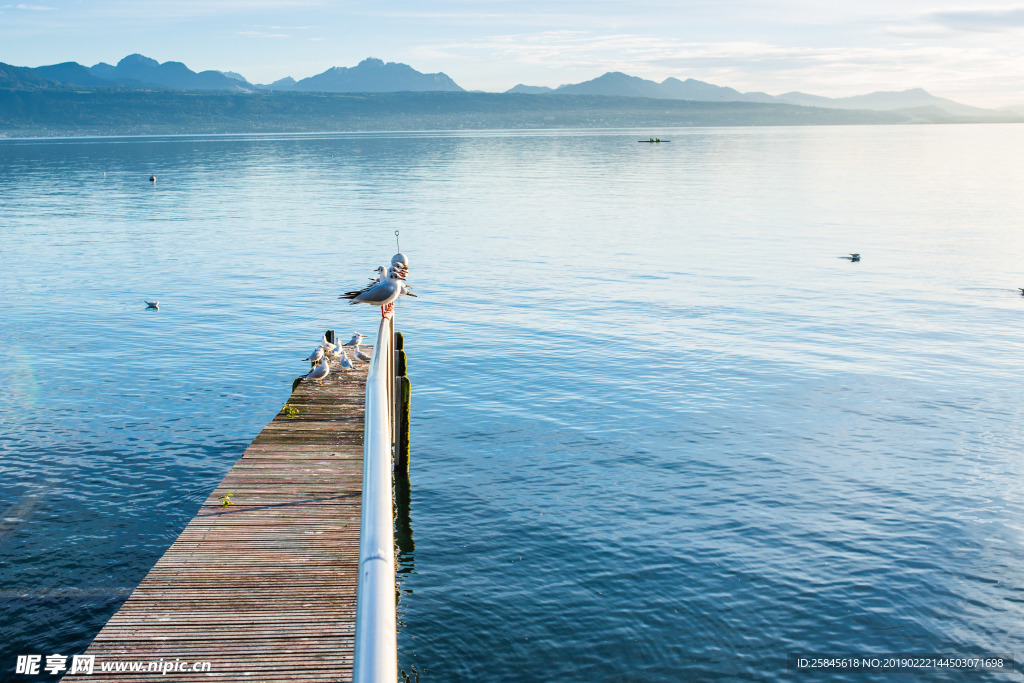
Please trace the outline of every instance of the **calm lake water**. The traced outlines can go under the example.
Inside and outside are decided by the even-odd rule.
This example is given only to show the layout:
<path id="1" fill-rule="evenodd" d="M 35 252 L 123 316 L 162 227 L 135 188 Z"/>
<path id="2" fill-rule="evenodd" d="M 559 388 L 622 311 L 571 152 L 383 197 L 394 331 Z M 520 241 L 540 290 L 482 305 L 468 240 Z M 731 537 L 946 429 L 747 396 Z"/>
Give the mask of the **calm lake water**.
<path id="1" fill-rule="evenodd" d="M 418 298 L 399 305 L 397 326 L 406 333 L 414 395 L 410 520 L 415 546 L 401 553 L 400 667 L 422 681 L 566 681 L 793 680 L 786 657 L 793 653 L 1013 653 L 1024 659 L 1024 458 L 1024 236 L 1024 125 L 690 129 L 670 131 L 486 132 L 0 141 L 0 670 L 11 676 L 17 653 L 79 654 L 178 534 L 250 441 L 280 408 L 323 330 L 373 332 L 376 312 L 335 299 L 393 254 L 398 229 Z M 966 674 L 928 672 L 925 680 L 963 680 Z M 672 143 L 636 144 L 655 132 Z M 159 298 L 160 312 L 145 310 L 145 298 Z M 1012 680 L 991 671 L 972 680 Z M 860 251 L 858 264 L 837 257 Z"/>

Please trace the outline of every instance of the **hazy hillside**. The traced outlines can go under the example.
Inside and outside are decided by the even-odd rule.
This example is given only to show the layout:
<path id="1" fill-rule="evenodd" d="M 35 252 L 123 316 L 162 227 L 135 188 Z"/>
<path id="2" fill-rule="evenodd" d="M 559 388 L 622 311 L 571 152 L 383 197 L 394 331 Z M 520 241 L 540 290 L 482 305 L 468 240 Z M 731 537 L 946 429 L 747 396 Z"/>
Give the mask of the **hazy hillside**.
<path id="1" fill-rule="evenodd" d="M 112 81 L 122 80 L 182 90 L 220 90 L 233 91 L 250 89 L 236 79 L 229 77 L 218 71 L 210 70 L 197 73 L 191 70 L 184 63 L 171 61 L 161 63 L 139 54 L 134 54 L 126 57 L 113 66 L 103 63 L 95 65 L 87 71 L 93 76 Z"/>
<path id="2" fill-rule="evenodd" d="M 777 100 L 807 106 L 832 107 L 850 109 L 870 109 L 880 111 L 892 111 L 910 109 L 935 108 L 949 114 L 960 116 L 991 116 L 998 115 L 997 111 L 964 105 L 948 99 L 937 97 L 920 88 L 902 91 L 886 92 L 881 91 L 863 95 L 840 98 L 830 98 L 795 92 L 780 95 Z"/>
<path id="3" fill-rule="evenodd" d="M 658 98 L 718 102 L 753 102 L 795 104 L 802 106 L 845 109 L 862 109 L 880 111 L 909 111 L 916 120 L 923 116 L 930 119 L 941 118 L 944 122 L 953 116 L 974 120 L 990 118 L 1005 119 L 1009 112 L 973 107 L 935 96 L 920 88 L 894 92 L 879 92 L 843 98 L 833 98 L 797 92 L 774 96 L 761 92 L 740 92 L 732 88 L 719 86 L 693 79 L 682 80 L 669 78 L 660 83 L 617 72 L 609 72 L 597 78 L 580 83 L 562 85 L 554 89 L 520 84 L 506 92 L 533 94 L 547 93 L 562 94 L 596 94 L 613 96 Z"/>
<path id="4" fill-rule="evenodd" d="M 504 94 L 457 92 L 336 94 L 332 93 L 260 92 L 239 94 L 170 90 L 0 90 L 0 136 L 46 136 L 339 131 L 362 130 L 419 130 L 523 128 L 607 128 L 640 127 L 650 130 L 649 135 L 660 135 L 663 128 L 683 126 L 813 125 L 899 123 L 908 119 L 898 114 L 754 103 L 717 103 L 595 96 Z"/>
<path id="5" fill-rule="evenodd" d="M 614 96 L 643 97 L 700 101 L 733 102 L 779 102 L 776 98 L 764 93 L 741 93 L 732 88 L 722 87 L 692 79 L 684 81 L 674 78 L 669 78 L 660 83 L 632 76 L 619 72 L 609 72 L 595 79 L 581 83 L 562 85 L 550 92 L 558 94 L 594 94 Z M 515 87 L 517 92 L 539 92 L 535 87 L 519 85 Z"/>
<path id="6" fill-rule="evenodd" d="M 1024 121 L 1020 113 L 979 109 L 934 96 L 920 89 L 834 99 L 794 92 L 778 97 L 759 92 L 743 92 L 691 79 L 669 78 L 660 83 L 612 71 L 592 80 L 553 89 L 520 84 L 507 93 L 467 93 L 444 73 L 424 74 L 404 64 L 369 58 L 350 68 L 336 67 L 298 81 L 288 77 L 267 86 L 252 85 L 239 73 L 208 70 L 196 73 L 180 62 L 160 62 L 135 53 L 113 65 L 102 63 L 87 68 L 73 61 L 33 68 L 0 64 L 0 135 L 101 135 L 116 134 L 222 132 L 595 127 L 651 127 L 655 136 L 661 127 L 690 126 L 871 124 L 878 123 L 951 123 L 969 121 Z"/>
<path id="7" fill-rule="evenodd" d="M 273 90 L 289 90 L 309 92 L 385 92 L 464 91 L 449 77 L 444 73 L 424 74 L 405 64 L 390 62 L 386 63 L 379 59 L 369 58 L 350 68 L 342 67 L 334 67 L 318 75 L 295 81 L 290 77 L 262 87 Z"/>

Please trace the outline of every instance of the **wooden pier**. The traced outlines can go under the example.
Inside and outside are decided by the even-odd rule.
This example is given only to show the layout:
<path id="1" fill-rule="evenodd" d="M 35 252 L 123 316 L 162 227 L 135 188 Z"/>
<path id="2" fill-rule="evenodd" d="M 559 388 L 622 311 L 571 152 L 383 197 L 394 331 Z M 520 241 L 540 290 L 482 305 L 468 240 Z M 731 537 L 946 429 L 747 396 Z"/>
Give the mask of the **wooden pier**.
<path id="1" fill-rule="evenodd" d="M 288 400 L 289 410 L 283 410 L 258 435 L 184 530 L 84 653 L 96 657 L 91 680 L 144 681 L 207 681 L 213 679 L 256 682 L 347 681 L 352 679 L 358 569 L 363 449 L 365 367 L 343 375 L 334 364 L 322 387 L 312 380 L 302 380 Z M 103 663 L 141 663 L 142 672 L 100 673 Z M 150 661 L 168 669 L 167 673 L 146 671 Z M 191 670 L 201 662 L 210 662 L 207 672 Z"/>

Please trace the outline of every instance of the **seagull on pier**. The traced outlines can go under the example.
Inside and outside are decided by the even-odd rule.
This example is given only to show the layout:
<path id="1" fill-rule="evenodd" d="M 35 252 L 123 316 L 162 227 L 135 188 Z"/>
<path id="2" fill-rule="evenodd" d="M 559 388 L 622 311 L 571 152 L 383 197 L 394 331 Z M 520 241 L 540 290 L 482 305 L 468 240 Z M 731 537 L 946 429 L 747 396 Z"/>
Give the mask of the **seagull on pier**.
<path id="1" fill-rule="evenodd" d="M 353 333 L 352 338 L 341 346 L 348 347 L 354 347 L 359 345 L 366 336 L 358 333 Z"/>
<path id="2" fill-rule="evenodd" d="M 338 352 L 338 357 L 339 365 L 341 370 L 350 370 L 354 368 L 354 367 L 343 347 L 339 347 Z"/>
<path id="3" fill-rule="evenodd" d="M 317 380 L 318 384 L 322 386 L 322 382 L 330 374 L 329 361 L 325 356 L 321 361 L 319 365 L 305 376 L 305 379 L 312 379 Z"/>
<path id="4" fill-rule="evenodd" d="M 325 350 L 323 346 L 317 346 L 311 354 L 306 359 L 302 359 L 308 361 L 315 365 L 317 363 L 324 359 L 325 355 Z"/>
<path id="5" fill-rule="evenodd" d="M 147 305 L 147 309 L 152 309 L 159 310 L 159 302 L 157 301 L 144 301 Z"/>
<path id="6" fill-rule="evenodd" d="M 363 362 L 370 362 L 371 356 L 364 353 L 357 346 L 353 348 L 353 356 L 355 360 Z"/>

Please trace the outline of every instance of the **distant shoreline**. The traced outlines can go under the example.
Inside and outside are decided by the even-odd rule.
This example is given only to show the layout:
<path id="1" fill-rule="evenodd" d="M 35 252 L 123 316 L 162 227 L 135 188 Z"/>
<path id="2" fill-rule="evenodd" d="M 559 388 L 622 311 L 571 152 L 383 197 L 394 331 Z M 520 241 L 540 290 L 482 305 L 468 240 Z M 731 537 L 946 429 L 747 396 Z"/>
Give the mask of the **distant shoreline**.
<path id="1" fill-rule="evenodd" d="M 1024 116 L 990 119 L 863 110 L 831 109 L 771 103 L 687 101 L 592 95 L 553 95 L 453 92 L 347 93 L 306 93 L 284 92 L 239 93 L 155 90 L 0 90 L 0 136 L 7 138 L 97 137 L 155 135 L 219 135 L 282 134 L 444 130 L 492 130 L 720 127 L 940 123 L 1024 123 Z"/>

